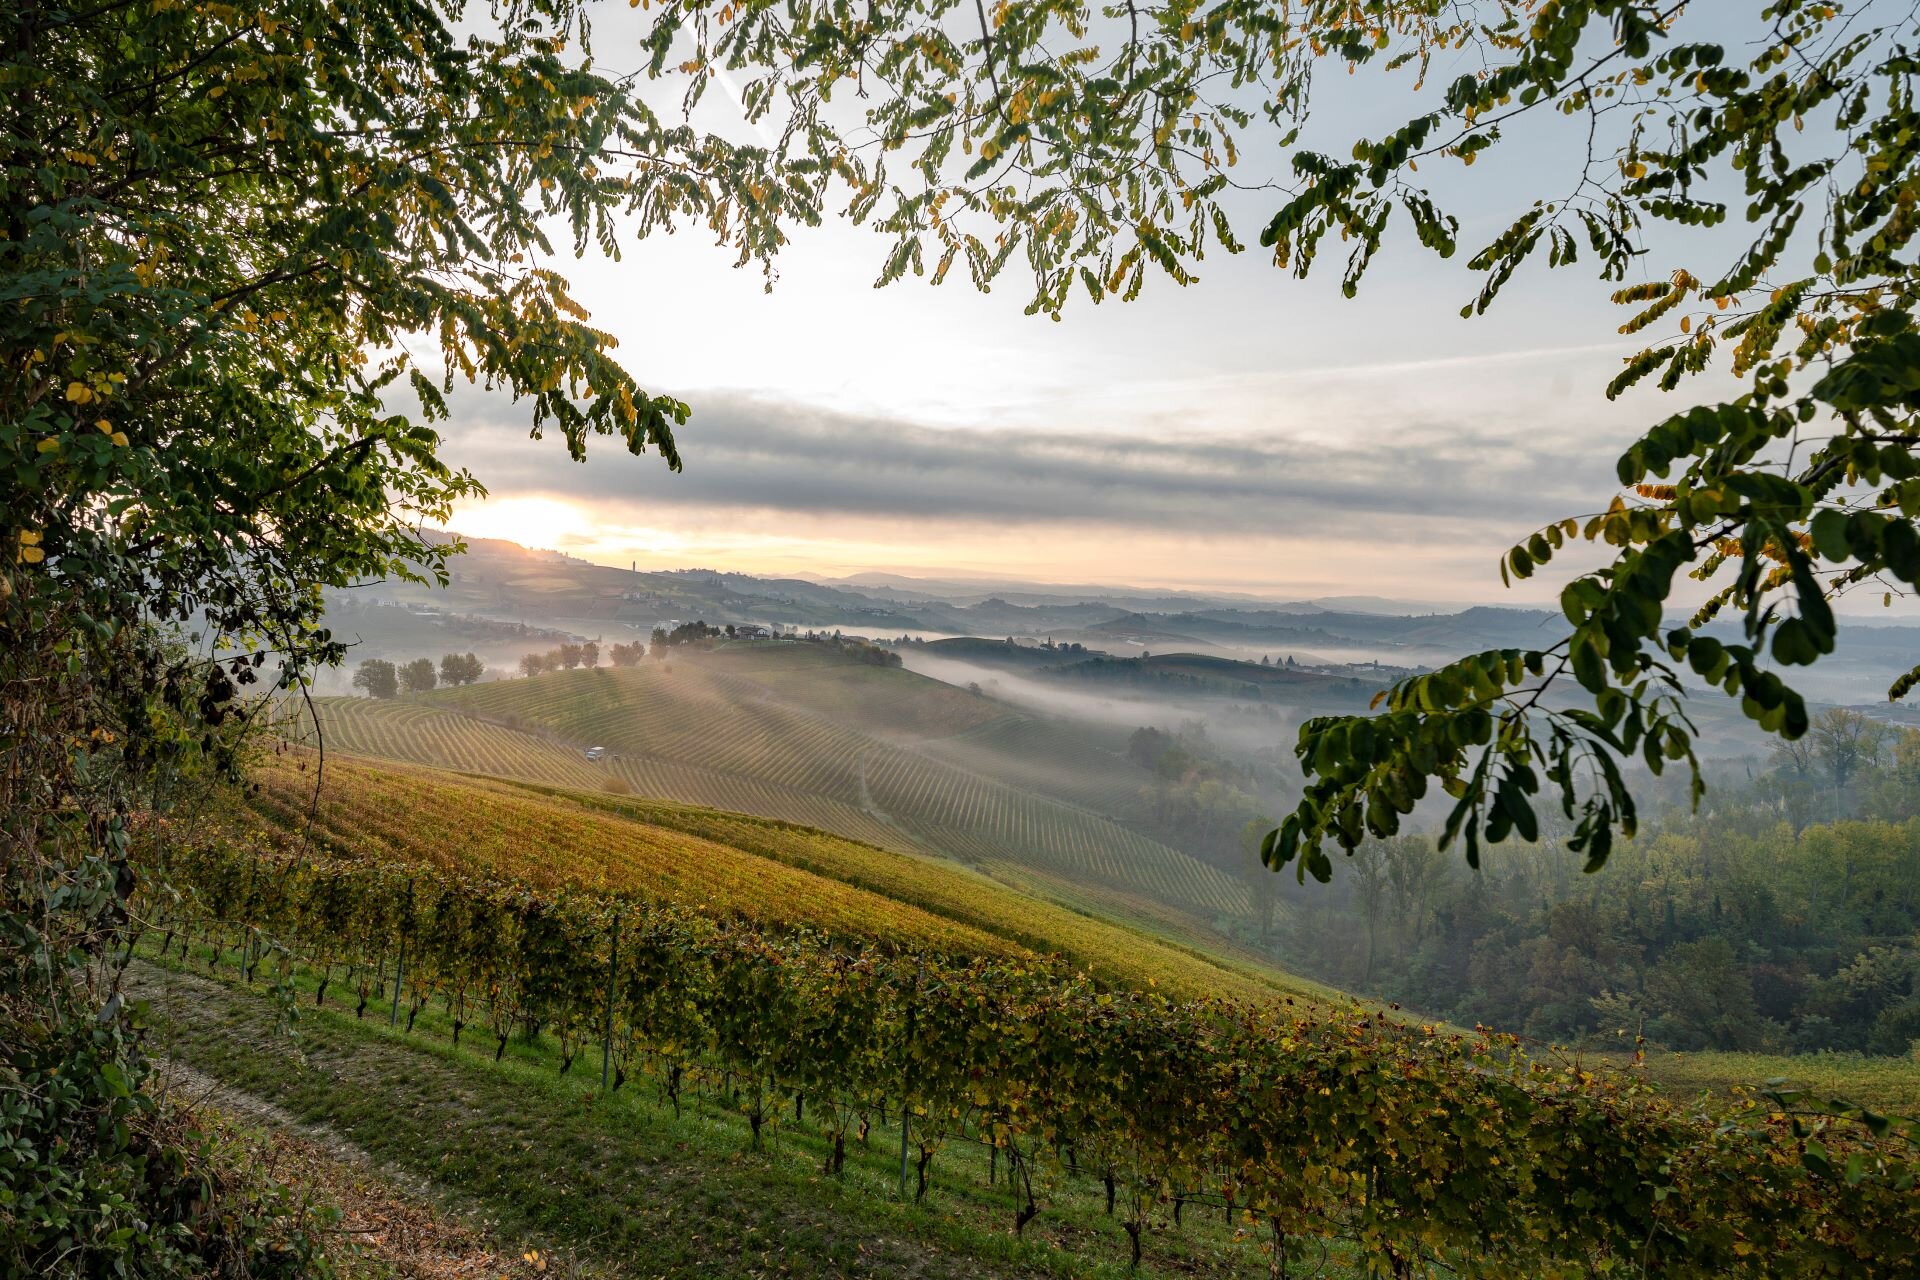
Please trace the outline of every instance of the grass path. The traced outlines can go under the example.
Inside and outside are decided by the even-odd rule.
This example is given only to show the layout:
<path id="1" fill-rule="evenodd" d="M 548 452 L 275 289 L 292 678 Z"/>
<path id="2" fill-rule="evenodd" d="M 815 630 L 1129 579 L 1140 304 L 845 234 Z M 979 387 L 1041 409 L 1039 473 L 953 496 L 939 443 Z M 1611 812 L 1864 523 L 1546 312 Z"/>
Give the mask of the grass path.
<path id="1" fill-rule="evenodd" d="M 441 1202 L 429 1183 L 381 1167 L 369 1155 L 325 1125 L 303 1124 L 281 1107 L 230 1086 L 180 1062 L 163 1059 L 157 1064 L 156 1091 L 170 1105 L 185 1105 L 216 1131 L 231 1155 L 295 1190 L 306 1203 L 337 1210 L 338 1220 L 325 1229 L 333 1239 L 327 1254 L 345 1280 L 589 1280 L 597 1273 L 560 1256 L 548 1257 L 502 1242 Z"/>
<path id="2" fill-rule="evenodd" d="M 897 1198 L 897 1130 L 876 1131 L 869 1150 L 850 1143 L 846 1173 L 838 1179 L 821 1174 L 819 1142 L 804 1126 L 775 1128 L 762 1151 L 748 1151 L 744 1122 L 711 1103 L 676 1117 L 640 1079 L 613 1096 L 596 1099 L 597 1070 L 559 1077 L 554 1054 L 517 1043 L 498 1066 L 436 1034 L 427 1013 L 411 1037 L 332 1008 L 314 1010 L 309 987 L 290 1040 L 269 997 L 174 967 L 139 960 L 128 974 L 134 994 L 152 1003 L 156 1050 L 357 1153 L 400 1185 L 421 1189 L 483 1234 L 562 1257 L 596 1275 L 662 1277 L 1088 1277 L 1127 1277 L 1125 1236 L 1103 1213 L 1097 1182 L 1065 1179 L 1042 1194 L 1043 1214 L 1016 1239 L 1006 1187 L 988 1187 L 984 1154 L 951 1147 L 936 1160 L 933 1189 L 924 1205 Z M 1268 1274 L 1265 1257 L 1214 1211 L 1190 1208 L 1177 1228 L 1163 1210 L 1148 1230 L 1146 1276 L 1249 1277 Z"/>

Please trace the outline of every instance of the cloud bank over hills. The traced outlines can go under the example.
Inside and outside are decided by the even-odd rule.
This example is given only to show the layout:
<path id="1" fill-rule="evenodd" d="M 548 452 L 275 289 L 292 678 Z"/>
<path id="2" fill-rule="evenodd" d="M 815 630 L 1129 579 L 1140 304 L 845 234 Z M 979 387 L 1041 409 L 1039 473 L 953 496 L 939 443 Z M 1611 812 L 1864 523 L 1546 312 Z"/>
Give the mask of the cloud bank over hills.
<path id="1" fill-rule="evenodd" d="M 1280 432 L 1258 435 L 942 427 L 727 393 L 703 395 L 680 439 L 687 469 L 674 475 L 653 458 L 630 458 L 611 440 L 595 441 L 586 464 L 572 463 L 556 441 L 529 442 L 515 406 L 482 392 L 455 396 L 447 454 L 487 483 L 492 500 L 459 513 L 460 528 L 563 549 L 614 563 L 630 557 L 831 576 L 866 569 L 1201 586 L 1296 596 L 1373 591 L 1462 602 L 1500 597 L 1492 562 L 1508 541 L 1593 502 L 1594 482 L 1612 467 L 1607 432 L 1527 449 L 1499 429 L 1438 422 L 1407 428 L 1401 442 L 1384 444 L 1370 431 L 1346 442 Z"/>

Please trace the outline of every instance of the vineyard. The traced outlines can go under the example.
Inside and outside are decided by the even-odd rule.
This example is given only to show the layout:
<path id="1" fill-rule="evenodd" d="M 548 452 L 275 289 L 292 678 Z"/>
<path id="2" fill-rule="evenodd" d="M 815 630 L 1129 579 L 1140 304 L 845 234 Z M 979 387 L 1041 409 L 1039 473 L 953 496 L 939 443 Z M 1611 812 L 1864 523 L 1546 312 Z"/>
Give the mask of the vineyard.
<path id="1" fill-rule="evenodd" d="M 1148 935 L 1023 895 L 965 869 L 896 853 L 782 821 L 648 800 L 454 777 L 429 771 L 330 759 L 316 796 L 311 754 L 292 750 L 255 772 L 249 795 L 234 800 L 226 825 L 293 852 L 308 840 L 327 848 L 472 874 L 512 876 L 543 889 L 601 890 L 771 926 L 804 927 L 894 947 L 936 946 L 972 954 L 1057 953 L 1106 981 L 1194 994 L 1227 992 L 1248 999 L 1327 994 L 1310 983 L 1282 981 L 1270 971 L 1242 971 Z"/>
<path id="2" fill-rule="evenodd" d="M 1014 766 L 1030 788 L 1097 812 L 1126 819 L 1140 807 L 1140 788 L 1152 780 L 1123 755 L 1125 733 L 1117 733 L 1113 750 L 1104 749 L 1085 733 L 1040 718 L 1008 714 L 965 732 L 924 743 L 921 748 L 936 758 L 977 773 L 990 774 Z"/>
<path id="3" fill-rule="evenodd" d="M 371 1004 L 408 1029 L 429 1004 L 445 1009 L 455 1050 L 498 1058 L 515 1036 L 555 1040 L 563 1076 L 580 1061 L 602 1064 L 610 1089 L 645 1076 L 676 1108 L 691 1092 L 738 1109 L 755 1138 L 772 1115 L 811 1116 L 829 1176 L 841 1172 L 848 1138 L 892 1117 L 901 1123 L 902 1189 L 921 1196 L 944 1148 L 983 1143 L 1005 1167 L 1017 1233 L 1047 1209 L 1048 1189 L 1073 1180 L 1104 1185 L 1134 1265 L 1142 1261 L 1149 1210 L 1164 1202 L 1220 1206 L 1258 1236 L 1277 1276 L 1334 1241 L 1372 1275 L 1814 1276 L 1911 1274 L 1920 1261 L 1920 1197 L 1913 1192 L 1915 1125 L 1810 1106 L 1794 1096 L 1747 1102 L 1719 1123 L 1678 1111 L 1627 1077 L 1528 1059 L 1510 1039 L 1406 1027 L 1381 1018 L 1112 990 L 1061 964 L 1020 956 L 894 950 L 518 879 L 435 870 L 374 856 L 292 858 L 257 840 L 155 839 L 145 841 L 149 890 L 136 903 L 161 954 L 202 944 L 217 967 L 229 953 L 248 980 L 305 967 L 364 1014 Z"/>
<path id="4" fill-rule="evenodd" d="M 604 777 L 581 758 L 581 753 L 544 738 L 471 717 L 453 716 L 416 701 L 321 697 L 313 703 L 323 717 L 326 749 L 460 771 L 511 777 L 560 786 L 597 787 Z M 279 730 L 297 742 L 311 737 L 307 726 L 294 719 L 281 724 Z"/>
<path id="5" fill-rule="evenodd" d="M 1186 908 L 1206 918 L 1246 914 L 1248 898 L 1244 886 L 1190 856 L 1176 852 L 1101 815 L 1006 785 L 905 748 L 878 748 L 861 758 L 864 782 L 874 804 L 917 839 L 979 867 L 1010 861 L 1076 884 L 1100 884 L 1153 901 Z"/>
<path id="6" fill-rule="evenodd" d="M 579 890 L 629 894 L 662 904 L 678 904 L 771 927 L 806 927 L 843 936 L 993 953 L 1012 950 L 1008 943 L 966 924 L 691 833 L 619 818 L 543 797 L 436 780 L 421 773 L 331 763 L 316 806 L 311 773 L 294 765 L 257 769 L 254 790 L 225 824 L 232 831 L 251 830 L 291 853 L 301 842 L 449 873 L 510 876 L 538 891 Z"/>
<path id="7" fill-rule="evenodd" d="M 910 740 L 938 739 L 1008 719 L 1005 708 L 942 682 L 930 680 L 898 667 L 878 667 L 849 661 L 830 647 L 801 644 L 761 645 L 728 645 L 699 657 L 702 668 L 720 677 L 751 683 L 762 696 L 769 694 L 814 716 L 859 726 L 864 732 L 886 738 Z"/>
<path id="8" fill-rule="evenodd" d="M 850 803 L 775 783 L 656 756 L 621 754 L 593 764 L 583 760 L 580 750 L 541 733 L 511 728 L 495 721 L 449 711 L 422 702 L 322 698 L 314 701 L 324 720 L 327 750 L 581 790 L 607 790 L 614 779 L 635 794 L 802 823 L 867 842 L 909 851 L 917 848 L 900 833 Z M 288 732 L 297 741 L 308 740 L 308 732 L 296 724 Z"/>
<path id="9" fill-rule="evenodd" d="M 614 776 L 637 794 L 799 822 L 904 852 L 937 853 L 989 871 L 1008 865 L 1031 873 L 1036 883 L 1066 884 L 1091 908 L 1133 915 L 1139 902 L 1183 912 L 1198 929 L 1248 912 L 1245 886 L 1212 866 L 1121 825 L 1148 776 L 1136 766 L 1044 721 L 1020 715 L 910 672 L 846 662 L 812 646 L 735 647 L 635 668 L 578 670 L 435 692 L 403 703 L 318 699 L 331 747 L 357 753 L 564 786 L 595 787 Z M 605 745 L 613 754 L 592 773 L 566 750 Z"/>

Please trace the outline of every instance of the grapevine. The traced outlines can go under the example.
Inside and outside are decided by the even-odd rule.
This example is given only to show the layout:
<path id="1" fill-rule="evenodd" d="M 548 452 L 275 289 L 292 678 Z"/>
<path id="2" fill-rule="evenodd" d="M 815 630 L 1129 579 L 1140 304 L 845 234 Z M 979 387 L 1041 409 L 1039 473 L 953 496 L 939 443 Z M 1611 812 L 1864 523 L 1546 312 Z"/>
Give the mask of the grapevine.
<path id="1" fill-rule="evenodd" d="M 1164 1199 L 1228 1202 L 1270 1230 L 1277 1258 L 1311 1237 L 1341 1239 L 1386 1274 L 1585 1276 L 1620 1266 L 1662 1276 L 1896 1274 L 1920 1265 L 1920 1204 L 1905 1150 L 1863 1128 L 1823 1130 L 1818 1160 L 1806 1159 L 1792 1118 L 1754 1108 L 1716 1126 L 1680 1112 L 1634 1081 L 1532 1060 L 1509 1037 L 1410 1027 L 1376 1016 L 1111 989 L 1056 959 L 898 949 L 803 928 L 781 929 L 603 894 L 372 858 L 295 856 L 262 838 L 149 842 L 151 904 L 169 926 L 260 937 L 317 967 L 392 973 L 417 1005 L 435 994 L 459 1010 L 484 997 L 499 1054 L 514 1030 L 559 1038 L 563 1072 L 602 1034 L 623 1063 L 656 1063 L 674 1102 L 688 1077 L 712 1082 L 741 1109 L 756 1139 L 775 1112 L 812 1110 L 829 1142 L 828 1171 L 838 1171 L 848 1130 L 875 1107 L 911 1116 L 922 1195 L 941 1144 L 958 1135 L 992 1145 L 1017 1192 L 1016 1230 L 1044 1209 L 1036 1190 L 1076 1170 L 1111 1179 L 1136 1263 L 1147 1208 Z"/>

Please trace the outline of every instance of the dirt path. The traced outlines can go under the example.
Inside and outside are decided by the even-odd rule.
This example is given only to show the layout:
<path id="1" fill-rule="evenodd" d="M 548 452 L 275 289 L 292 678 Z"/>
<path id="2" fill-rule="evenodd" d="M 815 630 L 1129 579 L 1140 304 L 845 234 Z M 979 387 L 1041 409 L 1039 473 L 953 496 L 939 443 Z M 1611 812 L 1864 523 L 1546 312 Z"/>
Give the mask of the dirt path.
<path id="1" fill-rule="evenodd" d="M 198 1091 L 315 1156 L 320 1185 L 336 1180 L 352 1226 L 406 1275 L 428 1277 L 668 1276 L 688 1280 L 981 1280 L 1083 1270 L 1035 1236 L 1025 1253 L 997 1226 L 892 1206 L 853 1179 L 844 1182 L 819 1174 L 813 1157 L 713 1148 L 699 1118 L 640 1112 L 613 1124 L 581 1083 L 469 1062 L 334 1016 L 300 1019 L 297 1042 L 289 1039 L 268 998 L 202 977 L 138 962 L 128 972 L 128 993 L 152 1002 L 155 1050 L 206 1075 L 174 1068 L 182 1089 Z M 550 1252 L 541 1267 L 502 1241 L 523 1241 Z"/>
<path id="2" fill-rule="evenodd" d="M 446 1210 L 424 1180 L 374 1160 L 366 1151 L 327 1125 L 304 1122 L 278 1104 L 229 1085 L 177 1059 L 161 1057 L 156 1062 L 155 1091 L 166 1100 L 185 1105 L 226 1130 L 264 1166 L 265 1175 L 341 1211 L 336 1230 L 358 1256 L 343 1259 L 345 1276 L 393 1275 L 412 1280 L 469 1280 L 568 1274 L 574 1269 L 561 1259 L 544 1257 L 505 1245 Z M 204 1011 L 221 993 L 219 985 L 193 976 L 136 966 L 128 975 L 128 992 L 177 1011 L 182 996 Z"/>

